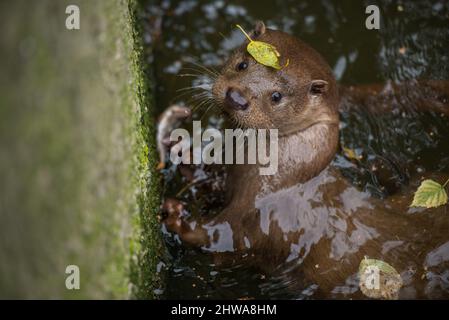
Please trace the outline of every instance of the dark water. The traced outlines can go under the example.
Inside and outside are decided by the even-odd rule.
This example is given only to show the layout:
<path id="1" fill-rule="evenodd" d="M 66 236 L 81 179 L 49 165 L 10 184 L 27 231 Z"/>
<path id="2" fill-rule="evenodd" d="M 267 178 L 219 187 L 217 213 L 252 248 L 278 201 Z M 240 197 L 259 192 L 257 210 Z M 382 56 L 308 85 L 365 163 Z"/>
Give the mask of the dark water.
<path id="1" fill-rule="evenodd" d="M 415 1 L 411 2 L 381 1 L 375 2 L 381 9 L 381 30 L 365 30 L 365 7 L 373 1 L 279 1 L 164 1 L 147 7 L 148 21 L 146 28 L 146 41 L 155 47 L 150 61 L 154 62 L 157 87 L 156 96 L 159 112 L 173 103 L 181 102 L 194 107 L 202 103 L 194 99 L 196 92 L 178 90 L 208 82 L 209 75 L 200 65 L 218 69 L 232 50 L 241 44 L 244 38 L 234 26 L 237 22 L 249 31 L 256 20 L 263 20 L 268 27 L 276 28 L 293 34 L 309 44 L 322 54 L 332 68 L 339 83 L 347 85 L 384 83 L 390 80 L 398 82 L 413 79 L 449 79 L 449 4 L 445 1 Z M 351 161 L 340 152 L 333 163 L 354 186 L 380 199 L 407 186 L 410 177 L 428 172 L 449 173 L 449 133 L 447 119 L 437 114 L 419 115 L 414 112 L 403 114 L 399 112 L 392 115 L 374 116 L 364 113 L 341 113 L 341 143 L 363 157 L 358 162 Z M 169 298 L 313 298 L 316 287 L 313 283 L 306 283 L 296 293 L 286 289 L 285 279 L 272 278 L 242 264 L 228 269 L 216 266 L 210 256 L 182 245 L 177 237 L 165 233 L 170 256 L 163 264 L 168 270 L 168 282 L 162 296 Z M 210 215 L 219 210 L 220 200 L 191 187 L 178 197 L 191 204 L 188 209 L 194 215 Z M 164 196 L 174 196 L 188 183 L 173 167 L 164 171 L 165 183 Z M 216 109 L 203 104 L 195 110 L 194 119 L 206 120 L 211 127 L 223 127 L 223 119 Z M 409 294 L 408 297 L 448 297 L 449 269 L 436 276 L 439 289 L 424 296 Z M 375 166 L 381 166 L 389 177 L 387 182 L 373 172 Z M 410 98 L 405 93 L 399 104 L 412 104 L 412 92 Z M 434 236 L 443 238 L 449 232 L 446 228 Z M 329 295 L 339 298 L 350 296 L 339 294 L 345 290 Z M 185 74 L 198 74 L 197 78 Z"/>

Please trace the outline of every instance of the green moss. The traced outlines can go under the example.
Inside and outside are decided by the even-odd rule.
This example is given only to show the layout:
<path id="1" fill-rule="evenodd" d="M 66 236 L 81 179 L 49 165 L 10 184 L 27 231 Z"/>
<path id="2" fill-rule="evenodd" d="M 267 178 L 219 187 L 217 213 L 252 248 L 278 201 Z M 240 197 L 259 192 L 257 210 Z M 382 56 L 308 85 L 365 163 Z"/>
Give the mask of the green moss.
<path id="1" fill-rule="evenodd" d="M 131 262 L 131 280 L 134 286 L 132 295 L 137 298 L 157 297 L 154 293 L 154 289 L 159 288 L 163 285 L 161 274 L 155 272 L 163 249 L 160 234 L 160 228 L 157 217 L 160 200 L 160 185 L 155 169 L 157 164 L 156 157 L 155 131 L 150 111 L 154 103 L 150 79 L 151 75 L 149 67 L 145 60 L 144 50 L 142 41 L 141 16 L 142 11 L 141 3 L 135 0 L 129 0 L 129 19 L 134 27 L 130 31 L 128 38 L 132 39 L 131 62 L 133 76 L 133 97 L 136 97 L 140 110 L 138 146 L 140 180 L 141 192 L 138 197 L 139 211 L 139 218 L 135 220 L 136 229 L 140 227 L 139 237 L 135 239 L 132 253 L 135 257 Z"/>

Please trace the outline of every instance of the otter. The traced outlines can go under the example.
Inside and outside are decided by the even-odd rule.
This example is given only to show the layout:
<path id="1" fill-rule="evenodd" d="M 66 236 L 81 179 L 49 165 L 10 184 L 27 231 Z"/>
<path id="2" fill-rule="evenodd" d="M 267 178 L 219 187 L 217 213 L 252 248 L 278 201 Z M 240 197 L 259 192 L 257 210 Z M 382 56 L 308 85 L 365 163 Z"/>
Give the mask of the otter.
<path id="1" fill-rule="evenodd" d="M 283 32 L 266 28 L 263 22 L 258 22 L 251 34 L 252 39 L 266 42 L 276 47 L 283 59 L 289 59 L 288 66 L 278 70 L 259 64 L 247 53 L 245 43 L 232 54 L 224 66 L 212 89 L 213 96 L 226 113 L 239 127 L 262 129 L 279 129 L 279 166 L 277 174 L 272 176 L 260 176 L 257 164 L 229 165 L 226 181 L 226 205 L 219 215 L 188 221 L 172 206 L 164 223 L 168 230 L 177 234 L 184 243 L 214 253 L 217 263 L 251 263 L 272 276 L 288 273 L 294 278 L 301 278 L 301 288 L 306 283 L 318 285 L 318 296 L 326 298 L 337 292 L 339 287 L 351 281 L 357 274 L 359 263 L 366 256 L 385 261 L 392 265 L 407 279 L 417 279 L 424 291 L 427 284 L 422 275 L 433 267 L 436 273 L 449 267 L 444 258 L 437 263 L 429 258 L 424 247 L 437 249 L 447 244 L 449 238 L 433 237 L 428 225 L 448 230 L 449 222 L 445 215 L 446 207 L 428 210 L 408 209 L 420 177 L 416 177 L 401 191 L 385 199 L 376 198 L 354 186 L 342 176 L 339 170 L 330 165 L 339 147 L 339 111 L 347 109 L 349 99 L 362 109 L 365 105 L 373 114 L 391 111 L 391 98 L 403 88 L 392 84 L 389 91 L 383 86 L 341 88 L 337 84 L 329 66 L 319 53 L 298 39 Z M 449 115 L 447 101 L 439 92 L 449 92 L 449 88 L 445 83 L 429 82 L 422 85 L 430 100 L 419 101 L 416 105 L 419 110 L 431 110 Z M 447 175 L 428 173 L 429 177 L 444 181 Z M 418 84 L 413 82 L 407 88 L 415 88 Z M 300 290 L 292 284 L 293 290 Z"/>

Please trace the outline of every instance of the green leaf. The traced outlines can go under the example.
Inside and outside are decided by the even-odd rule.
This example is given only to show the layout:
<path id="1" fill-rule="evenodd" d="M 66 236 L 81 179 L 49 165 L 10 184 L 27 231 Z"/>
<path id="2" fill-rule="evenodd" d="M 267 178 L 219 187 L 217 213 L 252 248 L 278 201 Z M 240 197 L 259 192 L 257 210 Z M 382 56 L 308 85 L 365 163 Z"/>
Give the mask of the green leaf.
<path id="1" fill-rule="evenodd" d="M 413 201 L 410 207 L 423 207 L 428 208 L 437 207 L 446 204 L 448 201 L 448 197 L 443 185 L 430 179 L 428 179 L 423 181 L 415 193 Z"/>
<path id="2" fill-rule="evenodd" d="M 403 284 L 403 281 L 399 273 L 390 265 L 382 260 L 370 259 L 365 257 L 361 262 L 359 268 L 359 285 L 363 294 L 370 298 L 380 299 L 398 299 L 399 291 Z"/>
<path id="3" fill-rule="evenodd" d="M 260 41 L 253 41 L 250 37 L 243 29 L 240 25 L 236 25 L 244 34 L 250 42 L 247 46 L 247 50 L 250 55 L 259 63 L 266 66 L 274 68 L 278 70 L 282 68 L 279 63 L 280 54 L 277 50 L 276 47 L 268 43 Z M 286 66 L 287 66 L 289 61 L 287 60 Z"/>
<path id="4" fill-rule="evenodd" d="M 389 264 L 381 260 L 374 259 L 370 259 L 365 257 L 361 262 L 359 268 L 359 273 L 363 273 L 369 266 L 378 268 L 381 272 L 383 272 L 387 274 L 397 274 L 397 271 Z"/>

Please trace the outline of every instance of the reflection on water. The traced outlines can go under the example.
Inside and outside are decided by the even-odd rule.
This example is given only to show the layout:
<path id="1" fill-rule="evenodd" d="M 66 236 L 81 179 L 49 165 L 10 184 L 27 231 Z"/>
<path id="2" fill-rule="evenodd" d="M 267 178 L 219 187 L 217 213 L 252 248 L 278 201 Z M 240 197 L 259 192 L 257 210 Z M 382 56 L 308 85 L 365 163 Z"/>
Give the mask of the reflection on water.
<path id="1" fill-rule="evenodd" d="M 362 85 L 378 83 L 385 96 L 375 103 L 391 104 L 395 110 L 392 114 L 384 115 L 362 111 L 341 113 L 341 144 L 355 151 L 360 160 L 349 159 L 340 152 L 332 164 L 349 182 L 344 188 L 331 187 L 335 178 L 324 171 L 318 178 L 316 188 L 325 188 L 327 193 L 313 192 L 309 183 L 306 191 L 297 186 L 258 200 L 256 204 L 260 212 L 260 230 L 267 234 L 274 224 L 284 232 L 303 230 L 301 238 L 291 242 L 285 261 L 269 273 L 258 265 L 259 261 L 249 253 L 232 264 L 221 263 L 221 259 L 181 245 L 177 236 L 165 235 L 171 257 L 166 262 L 169 274 L 164 296 L 170 298 L 281 298 L 362 297 L 354 274 L 324 292 L 297 265 L 310 264 L 322 275 L 348 252 L 354 252 L 384 231 L 402 233 L 404 217 L 415 222 L 406 236 L 384 239 L 379 245 L 384 258 L 404 257 L 404 265 L 398 266 L 405 284 L 400 296 L 406 298 L 447 298 L 449 289 L 449 249 L 447 208 L 433 210 L 407 209 L 407 197 L 386 197 L 395 194 L 411 194 L 419 183 L 419 176 L 430 176 L 441 181 L 440 174 L 449 173 L 449 130 L 446 118 L 437 113 L 418 115 L 417 99 L 426 94 L 411 86 L 400 89 L 393 97 L 387 92 L 395 82 L 416 79 L 449 79 L 449 27 L 449 4 L 445 1 L 421 1 L 402 3 L 390 1 L 377 1 L 382 15 L 380 31 L 364 30 L 366 3 L 319 1 L 163 1 L 149 7 L 146 41 L 154 46 L 153 56 L 157 85 L 156 97 L 159 111 L 176 101 L 196 106 L 194 119 L 201 119 L 211 127 L 226 127 L 221 114 L 202 99 L 201 90 L 179 90 L 188 87 L 209 86 L 214 75 L 200 66 L 218 69 L 232 50 L 242 43 L 244 37 L 234 26 L 237 22 L 247 29 L 258 19 L 264 20 L 267 25 L 296 35 L 320 52 L 329 63 L 338 81 L 346 85 Z M 199 218 L 219 212 L 223 198 L 210 191 L 223 189 L 220 172 L 199 168 L 192 175 L 205 177 L 205 184 L 191 184 L 179 197 L 187 203 L 192 216 Z M 189 183 L 187 176 L 171 168 L 165 171 L 165 196 L 174 196 Z M 319 246 L 327 245 L 332 256 L 321 258 L 319 263 L 302 259 Z M 227 246 L 215 249 L 228 252 L 233 245 L 231 225 L 222 224 L 220 232 Z M 320 197 L 329 198 L 333 195 L 340 202 L 336 207 L 320 205 Z M 368 214 L 376 206 L 385 208 L 385 213 L 373 221 Z M 372 100 L 344 99 L 348 106 L 372 104 Z M 448 104 L 448 96 L 439 96 L 434 103 Z M 251 239 L 246 238 L 245 245 L 251 249 Z M 397 207 L 405 208 L 400 212 L 390 212 Z M 411 257 L 420 257 L 421 264 Z"/>

